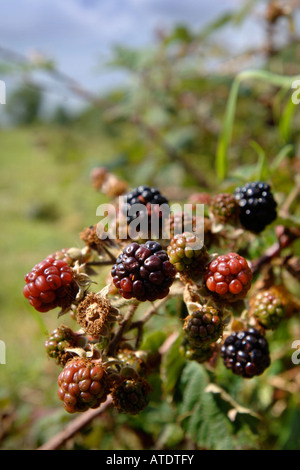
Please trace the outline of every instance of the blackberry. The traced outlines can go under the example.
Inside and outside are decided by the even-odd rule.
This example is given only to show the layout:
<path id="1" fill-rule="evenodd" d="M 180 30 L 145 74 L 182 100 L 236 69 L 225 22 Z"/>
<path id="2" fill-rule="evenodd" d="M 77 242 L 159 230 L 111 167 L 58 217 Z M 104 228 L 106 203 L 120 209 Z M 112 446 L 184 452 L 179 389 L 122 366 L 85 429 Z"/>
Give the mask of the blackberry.
<path id="1" fill-rule="evenodd" d="M 234 195 L 239 207 L 239 219 L 241 224 L 245 229 L 255 233 L 259 233 L 263 231 L 265 227 L 274 221 L 277 216 L 277 204 L 271 191 L 270 185 L 264 182 L 256 181 L 258 182 L 250 182 L 241 187 L 237 187 L 234 192 Z"/>
<path id="2" fill-rule="evenodd" d="M 115 264 L 112 268 L 111 273 L 114 285 L 119 289 L 119 293 L 126 299 L 134 298 L 140 301 L 152 301 L 166 297 L 174 280 L 176 272 L 174 266 L 170 263 L 168 255 L 158 242 L 152 241 L 148 241 L 144 244 L 140 244 L 133 242 L 127 245 L 117 259 Z"/>
<path id="3" fill-rule="evenodd" d="M 58 397 L 63 403 L 65 410 L 70 413 L 83 412 L 90 408 L 96 408 L 107 398 L 107 388 L 105 382 L 106 377 L 105 372 L 102 366 L 99 362 L 94 361 L 84 358 L 76 357 L 67 362 L 63 370 L 58 377 Z"/>
<path id="4" fill-rule="evenodd" d="M 187 360 L 191 361 L 192 360 L 198 362 L 199 364 L 203 364 L 204 362 L 208 362 L 213 356 L 215 353 L 215 345 L 213 344 L 206 345 L 208 346 L 197 348 L 193 348 L 188 345 L 187 344 L 184 348 L 184 354 Z"/>
<path id="5" fill-rule="evenodd" d="M 80 264 L 86 263 L 91 257 L 91 252 L 88 250 L 83 250 L 73 247 L 75 248 L 70 248 L 68 249 L 64 248 L 51 254 L 50 256 L 56 260 L 62 260 L 66 262 L 70 267 L 74 267 L 75 263 L 77 262 Z"/>
<path id="6" fill-rule="evenodd" d="M 252 272 L 245 258 L 236 253 L 229 253 L 225 255 L 220 255 L 209 264 L 204 277 L 207 289 L 218 297 L 229 301 L 230 302 L 245 298 L 246 295 L 251 286 L 252 276 L 253 278 Z"/>
<path id="7" fill-rule="evenodd" d="M 276 329 L 285 315 L 285 306 L 282 300 L 280 295 L 277 294 L 275 290 L 270 289 L 265 291 L 259 292 L 254 298 L 250 299 L 250 315 L 253 315 L 260 325 L 266 329 Z"/>
<path id="8" fill-rule="evenodd" d="M 185 319 L 183 328 L 187 336 L 188 342 L 192 348 L 197 348 L 205 346 L 203 345 L 208 345 L 218 340 L 222 336 L 224 326 L 221 317 L 220 313 L 216 308 L 209 306 L 200 306 L 200 307 L 188 315 Z"/>
<path id="9" fill-rule="evenodd" d="M 220 354 L 223 359 L 223 362 L 226 368 L 231 370 L 234 374 L 239 375 L 245 378 L 251 378 L 254 376 L 261 375 L 270 364 L 269 346 L 265 337 L 255 328 L 250 328 L 248 329 L 234 332 L 226 338 L 220 349 Z"/>
<path id="10" fill-rule="evenodd" d="M 182 234 L 177 234 L 171 239 L 170 244 L 167 249 L 170 261 L 174 266 L 178 272 L 188 271 L 192 273 L 203 273 L 209 258 L 209 255 L 201 239 L 194 234 L 189 232 L 185 232 Z"/>
<path id="11" fill-rule="evenodd" d="M 74 333 L 72 329 L 64 325 L 62 325 L 57 328 L 50 334 L 45 342 L 46 353 L 49 357 L 54 359 L 59 366 L 64 367 L 68 360 L 72 358 L 72 353 L 66 350 L 70 348 L 75 348 L 78 344 L 79 340 L 79 336 Z"/>
<path id="12" fill-rule="evenodd" d="M 23 289 L 23 293 L 33 307 L 40 312 L 46 312 L 59 306 L 62 307 L 66 306 L 72 302 L 72 298 L 75 297 L 79 287 L 73 282 L 73 273 L 72 268 L 68 265 L 66 261 L 54 258 L 50 256 L 34 266 L 30 272 L 25 275 L 25 280 L 26 284 Z"/>
<path id="13" fill-rule="evenodd" d="M 210 212 L 217 222 L 225 224 L 230 222 L 230 221 L 234 222 L 237 212 L 237 206 L 235 196 L 230 193 L 221 193 L 212 197 L 210 205 Z"/>
<path id="14" fill-rule="evenodd" d="M 122 213 L 126 216 L 127 224 L 129 225 L 138 218 L 140 225 L 140 233 L 142 237 L 160 238 L 162 233 L 165 218 L 169 216 L 169 202 L 160 192 L 157 188 L 142 185 L 132 191 L 124 196 L 124 203 L 122 207 Z M 167 205 L 168 210 L 165 212 L 165 205 Z M 133 230 L 138 230 L 135 226 Z"/>
<path id="15" fill-rule="evenodd" d="M 111 392 L 114 407 L 121 412 L 130 414 L 134 415 L 140 413 L 148 405 L 149 401 L 149 395 L 151 391 L 150 385 L 146 379 L 139 377 L 135 377 L 137 378 L 124 379 L 116 383 Z"/>

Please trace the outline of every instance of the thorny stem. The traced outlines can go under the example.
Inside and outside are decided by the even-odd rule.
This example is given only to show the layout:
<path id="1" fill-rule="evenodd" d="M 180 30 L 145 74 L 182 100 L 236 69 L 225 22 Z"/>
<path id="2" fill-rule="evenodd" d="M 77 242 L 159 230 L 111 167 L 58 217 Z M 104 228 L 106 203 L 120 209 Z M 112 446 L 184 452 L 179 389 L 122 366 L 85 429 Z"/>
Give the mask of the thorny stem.
<path id="1" fill-rule="evenodd" d="M 118 329 L 114 335 L 107 349 L 107 355 L 109 356 L 113 356 L 114 354 L 115 349 L 119 342 L 122 338 L 123 334 L 126 332 L 130 325 L 131 320 L 138 307 L 139 303 L 132 303 L 128 308 L 128 310 L 123 320 L 122 320 Z"/>
<path id="2" fill-rule="evenodd" d="M 112 260 L 95 261 L 90 261 L 85 264 L 88 266 L 106 266 L 114 264 L 114 261 L 111 259 Z"/>
<path id="3" fill-rule="evenodd" d="M 135 345 L 138 350 L 138 348 L 141 342 L 143 330 L 143 328 L 146 322 L 150 320 L 151 317 L 155 314 L 157 314 L 158 309 L 168 300 L 167 296 L 166 298 L 162 299 L 157 302 L 157 304 L 152 304 L 150 308 L 146 311 L 141 319 L 134 322 L 130 325 L 129 330 L 136 329 L 137 329 L 137 336 Z"/>
<path id="4" fill-rule="evenodd" d="M 38 450 L 56 450 L 60 448 L 70 439 L 86 426 L 94 419 L 106 411 L 110 407 L 112 403 L 112 399 L 110 395 L 109 395 L 104 403 L 101 404 L 99 408 L 94 409 L 90 409 L 79 416 L 69 423 L 63 430 L 37 449 Z"/>
<path id="5" fill-rule="evenodd" d="M 262 256 L 252 263 L 252 269 L 253 275 L 256 275 L 265 264 L 269 264 L 273 259 L 279 255 L 282 249 L 287 247 L 293 243 L 296 239 L 300 237 L 300 229 L 291 230 L 284 227 L 282 232 L 278 238 L 278 241 L 268 248 Z"/>

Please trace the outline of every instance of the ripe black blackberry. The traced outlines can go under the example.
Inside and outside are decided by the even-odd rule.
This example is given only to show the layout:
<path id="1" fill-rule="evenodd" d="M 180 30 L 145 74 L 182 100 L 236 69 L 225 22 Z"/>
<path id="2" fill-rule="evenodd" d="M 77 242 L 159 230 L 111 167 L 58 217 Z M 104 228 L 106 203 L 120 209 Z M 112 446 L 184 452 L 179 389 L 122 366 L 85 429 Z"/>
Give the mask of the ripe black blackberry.
<path id="1" fill-rule="evenodd" d="M 111 273 L 114 285 L 119 289 L 119 293 L 126 299 L 135 298 L 140 301 L 152 301 L 166 297 L 173 282 L 175 277 L 176 271 L 174 267 L 170 262 L 167 252 L 163 250 L 160 244 L 154 241 L 148 241 L 144 244 L 140 244 L 133 242 L 127 245 L 117 259 L 115 264 L 112 268 Z"/>
<path id="2" fill-rule="evenodd" d="M 251 378 L 255 376 L 261 375 L 270 364 L 270 359 L 268 342 L 264 336 L 262 336 L 258 330 L 254 328 L 248 328 L 250 329 L 234 332 L 226 338 L 220 349 L 220 353 L 226 368 L 231 369 L 234 374 L 239 375 L 245 378 Z"/>
<path id="3" fill-rule="evenodd" d="M 265 227 L 274 221 L 277 216 L 277 204 L 271 191 L 270 185 L 264 182 L 257 181 L 255 182 L 250 182 L 241 187 L 237 187 L 234 192 L 234 195 L 239 207 L 239 219 L 241 224 L 245 229 L 255 233 L 259 233 L 263 231 Z"/>
<path id="4" fill-rule="evenodd" d="M 133 221 L 138 218 L 140 223 L 139 230 L 142 236 L 156 238 L 160 238 L 163 228 L 165 218 L 169 216 L 169 210 L 164 211 L 164 207 L 159 207 L 166 204 L 169 208 L 168 200 L 163 196 L 157 188 L 141 185 L 129 193 L 124 196 L 124 203 L 122 207 L 122 211 L 126 218 L 128 226 Z M 137 231 L 137 227 L 133 228 Z"/>

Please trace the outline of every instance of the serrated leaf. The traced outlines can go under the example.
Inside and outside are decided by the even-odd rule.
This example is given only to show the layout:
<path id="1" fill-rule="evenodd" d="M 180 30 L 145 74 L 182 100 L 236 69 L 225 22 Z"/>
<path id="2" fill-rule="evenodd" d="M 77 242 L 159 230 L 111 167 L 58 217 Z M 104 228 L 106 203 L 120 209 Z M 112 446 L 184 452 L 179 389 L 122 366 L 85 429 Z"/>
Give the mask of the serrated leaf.
<path id="1" fill-rule="evenodd" d="M 185 366 L 182 373 L 180 381 L 180 386 L 182 393 L 182 402 L 179 406 L 179 410 L 182 426 L 189 438 L 193 440 L 199 448 L 203 448 L 211 450 L 227 450 L 257 448 L 257 437 L 252 431 L 246 420 L 241 416 L 233 423 L 228 416 L 228 411 L 232 408 L 229 402 L 223 400 L 221 396 L 207 391 L 209 383 L 209 377 L 204 367 L 197 363 L 192 361 Z"/>
<path id="2" fill-rule="evenodd" d="M 162 383 L 162 387 L 165 395 L 171 395 L 179 379 L 185 360 L 183 353 L 181 351 L 182 336 L 180 334 L 162 357 L 160 374 L 161 374 Z"/>

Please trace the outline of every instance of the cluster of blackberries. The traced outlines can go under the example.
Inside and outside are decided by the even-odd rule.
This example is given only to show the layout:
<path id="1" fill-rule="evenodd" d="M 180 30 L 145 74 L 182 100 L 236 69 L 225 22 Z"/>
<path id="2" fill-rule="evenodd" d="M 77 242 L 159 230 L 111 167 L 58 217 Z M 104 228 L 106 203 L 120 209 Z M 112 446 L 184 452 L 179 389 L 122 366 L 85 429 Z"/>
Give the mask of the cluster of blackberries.
<path id="1" fill-rule="evenodd" d="M 150 302 L 167 297 L 177 274 L 183 282 L 197 282 L 202 279 L 202 289 L 214 304 L 200 305 L 190 311 L 183 324 L 188 357 L 201 363 L 211 358 L 215 344 L 223 337 L 225 325 L 220 301 L 226 304 L 245 298 L 251 286 L 252 272 L 245 258 L 234 252 L 216 256 L 212 259 L 204 244 L 191 232 L 176 233 L 177 224 L 183 222 L 182 215 L 178 218 L 170 213 L 168 201 L 157 188 L 142 185 L 125 195 L 122 207 L 127 226 L 139 218 L 140 230 L 139 244 L 129 237 L 129 242 L 123 249 L 112 266 L 111 275 L 114 287 L 124 299 L 133 299 Z M 136 373 L 130 376 L 119 374 L 118 379 L 111 383 L 106 368 L 100 361 L 72 356 L 72 349 L 78 348 L 78 338 L 69 327 L 60 327 L 55 330 L 45 343 L 48 356 L 54 358 L 63 369 L 58 378 L 58 395 L 68 413 L 80 412 L 99 406 L 111 392 L 115 408 L 135 415 L 149 403 L 150 386 L 147 381 Z M 78 253 L 64 251 L 50 256 L 35 266 L 25 277 L 24 295 L 38 312 L 46 312 L 59 306 L 65 308 L 74 300 L 79 288 L 74 268 L 75 262 L 86 262 L 79 249 Z M 268 184 L 260 181 L 248 183 L 235 189 L 234 194 L 221 194 L 214 198 L 209 198 L 210 214 L 221 223 L 239 220 L 242 227 L 254 233 L 259 233 L 276 219 L 276 202 Z M 219 349 L 226 368 L 231 369 L 233 373 L 248 378 L 262 374 L 270 363 L 269 347 L 266 338 L 254 327 L 229 334 Z M 107 334 L 107 323 L 115 321 L 115 312 L 109 301 L 105 302 L 93 293 L 86 293 L 85 301 L 77 307 L 77 322 L 92 338 Z M 284 315 L 284 306 L 278 298 L 269 292 L 257 296 L 251 305 L 252 313 L 262 328 L 275 328 Z M 171 215 L 171 237 L 165 250 L 157 240 L 164 233 L 165 219 Z M 194 223 L 196 219 L 191 215 L 189 222 Z M 95 249 L 94 245 L 90 245 L 91 250 Z"/>

